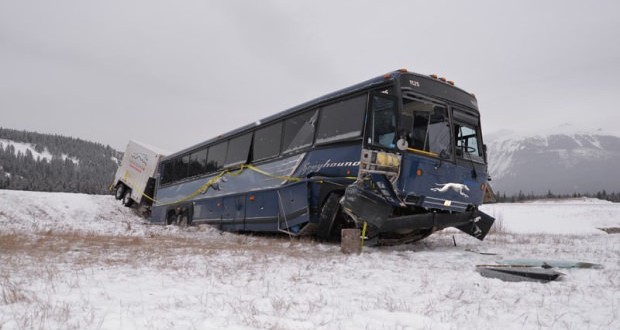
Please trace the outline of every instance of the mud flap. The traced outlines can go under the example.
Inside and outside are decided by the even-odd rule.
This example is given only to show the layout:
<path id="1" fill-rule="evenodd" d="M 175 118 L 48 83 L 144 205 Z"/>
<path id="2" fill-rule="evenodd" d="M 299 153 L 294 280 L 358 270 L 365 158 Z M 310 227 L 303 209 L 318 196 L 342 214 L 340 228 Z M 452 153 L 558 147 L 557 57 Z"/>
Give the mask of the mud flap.
<path id="1" fill-rule="evenodd" d="M 488 233 L 494 222 L 495 218 L 492 217 L 481 211 L 477 211 L 471 220 L 471 221 L 463 225 L 457 226 L 456 228 L 482 241 Z"/>

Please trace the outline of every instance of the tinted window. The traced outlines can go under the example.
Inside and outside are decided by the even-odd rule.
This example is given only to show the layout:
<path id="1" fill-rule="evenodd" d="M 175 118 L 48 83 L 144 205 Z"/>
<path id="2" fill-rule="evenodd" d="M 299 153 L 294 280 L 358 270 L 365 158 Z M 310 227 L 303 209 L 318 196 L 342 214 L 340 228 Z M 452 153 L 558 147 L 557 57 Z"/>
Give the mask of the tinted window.
<path id="1" fill-rule="evenodd" d="M 479 120 L 478 116 L 474 114 L 459 110 L 460 109 L 455 109 L 453 113 L 453 118 L 457 121 L 465 122 L 475 126 L 478 126 Z"/>
<path id="2" fill-rule="evenodd" d="M 264 159 L 278 155 L 280 148 L 280 144 L 282 133 L 282 121 L 275 124 L 256 130 L 254 137 L 253 156 L 254 160 L 259 160 Z"/>
<path id="3" fill-rule="evenodd" d="M 187 177 L 188 173 L 189 158 L 189 154 L 184 156 L 175 158 L 173 161 L 173 181 L 176 181 L 181 180 Z"/>
<path id="4" fill-rule="evenodd" d="M 348 100 L 326 106 L 321 111 L 316 143 L 324 143 L 339 140 L 354 138 L 360 136 L 362 132 L 366 101 L 366 95 L 362 95 Z"/>
<path id="5" fill-rule="evenodd" d="M 251 137 L 251 133 L 249 133 L 244 135 L 231 139 L 229 143 L 227 155 L 225 164 L 227 166 L 246 163 L 248 158 L 250 147 Z"/>
<path id="6" fill-rule="evenodd" d="M 226 153 L 227 149 L 228 141 L 226 141 L 212 146 L 208 148 L 207 167 L 207 171 L 210 172 L 218 170 L 223 168 L 226 157 Z"/>
<path id="7" fill-rule="evenodd" d="M 207 169 L 207 149 L 205 148 L 194 152 L 190 154 L 189 165 L 189 176 L 193 176 L 202 174 L 206 173 Z"/>
<path id="8" fill-rule="evenodd" d="M 161 184 L 165 184 L 171 182 L 173 179 L 173 163 L 172 161 L 168 161 L 162 164 L 161 177 Z"/>
<path id="9" fill-rule="evenodd" d="M 288 152 L 297 150 L 311 145 L 313 140 L 318 111 L 314 110 L 296 116 L 285 121 L 283 139 L 283 152 Z"/>

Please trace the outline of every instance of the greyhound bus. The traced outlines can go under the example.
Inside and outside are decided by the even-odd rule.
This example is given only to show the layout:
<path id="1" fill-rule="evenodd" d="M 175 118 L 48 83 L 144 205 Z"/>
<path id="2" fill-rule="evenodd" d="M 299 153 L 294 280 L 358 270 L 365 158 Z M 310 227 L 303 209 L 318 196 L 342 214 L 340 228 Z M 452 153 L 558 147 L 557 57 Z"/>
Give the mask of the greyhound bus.
<path id="1" fill-rule="evenodd" d="M 416 241 L 446 227 L 454 227 L 481 240 L 485 237 L 495 219 L 477 209 L 483 200 L 488 178 L 486 149 L 482 139 L 480 120 L 476 97 L 455 86 L 453 82 L 433 75 L 422 75 L 401 69 L 326 95 L 162 158 L 159 163 L 150 221 L 160 224 L 210 224 L 224 231 L 245 232 L 285 233 L 293 236 L 314 235 L 322 239 L 338 238 L 342 228 L 363 228 L 368 244 L 398 244 Z"/>

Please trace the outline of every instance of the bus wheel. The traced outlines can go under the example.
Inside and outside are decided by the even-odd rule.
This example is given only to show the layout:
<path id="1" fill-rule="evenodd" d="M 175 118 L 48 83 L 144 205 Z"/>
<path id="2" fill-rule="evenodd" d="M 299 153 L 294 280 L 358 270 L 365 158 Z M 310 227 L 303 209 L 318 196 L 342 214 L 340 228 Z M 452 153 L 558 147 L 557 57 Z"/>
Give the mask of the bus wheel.
<path id="1" fill-rule="evenodd" d="M 115 190 L 115 197 L 117 200 L 121 200 L 124 196 L 125 190 L 126 190 L 126 186 L 122 183 L 118 183 Z"/>
<path id="2" fill-rule="evenodd" d="M 171 225 L 176 224 L 177 216 L 174 212 L 174 210 L 169 210 L 166 219 L 166 225 Z"/>
<path id="3" fill-rule="evenodd" d="M 127 189 L 123 195 L 122 204 L 127 207 L 131 207 L 133 205 L 133 201 L 131 198 L 131 190 L 129 189 Z"/>
<path id="4" fill-rule="evenodd" d="M 336 193 L 331 193 L 328 197 L 322 207 L 318 225 L 317 236 L 321 239 L 325 240 L 329 239 L 337 216 L 339 212 L 340 208 L 340 203 L 341 195 Z"/>
<path id="5" fill-rule="evenodd" d="M 178 226 L 183 228 L 189 226 L 190 224 L 187 215 L 180 215 L 179 218 L 180 218 L 179 221 Z"/>

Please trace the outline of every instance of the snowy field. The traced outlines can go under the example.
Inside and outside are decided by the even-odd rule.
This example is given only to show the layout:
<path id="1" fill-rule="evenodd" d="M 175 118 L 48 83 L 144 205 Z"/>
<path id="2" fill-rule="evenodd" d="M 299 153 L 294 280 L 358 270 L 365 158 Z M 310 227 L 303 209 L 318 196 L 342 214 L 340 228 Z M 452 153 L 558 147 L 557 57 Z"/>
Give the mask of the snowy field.
<path id="1" fill-rule="evenodd" d="M 620 329 L 620 234 L 608 234 L 596 228 L 620 227 L 620 205 L 589 199 L 558 202 L 486 205 L 483 210 L 498 218 L 498 229 L 481 242 L 453 230 L 446 230 L 415 244 L 393 247 L 365 248 L 361 255 L 342 255 L 338 246 L 282 237 L 262 237 L 221 233 L 206 226 L 185 229 L 149 225 L 111 197 L 75 194 L 26 192 L 0 190 L 0 329 L 540 329 Z M 482 277 L 475 270 L 475 265 L 516 258 L 556 259 L 594 262 L 604 265 L 604 269 L 561 269 L 566 275 L 554 283 L 508 282 Z M 493 255 L 475 253 L 470 250 L 497 253 Z"/>

